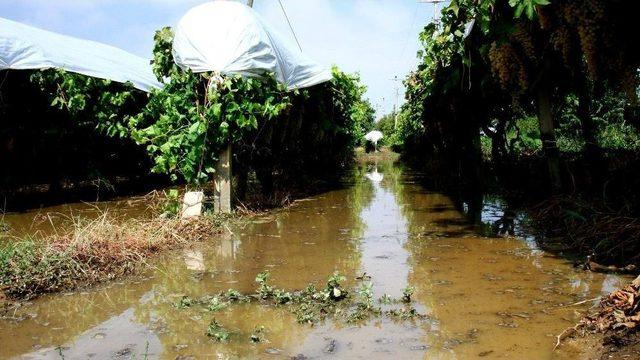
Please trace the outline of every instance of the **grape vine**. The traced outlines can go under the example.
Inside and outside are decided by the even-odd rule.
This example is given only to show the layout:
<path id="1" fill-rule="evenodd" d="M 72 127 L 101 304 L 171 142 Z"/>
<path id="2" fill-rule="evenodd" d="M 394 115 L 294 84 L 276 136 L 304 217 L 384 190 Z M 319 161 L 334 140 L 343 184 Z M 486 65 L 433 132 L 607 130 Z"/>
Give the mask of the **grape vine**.
<path id="1" fill-rule="evenodd" d="M 152 172 L 169 175 L 173 180 L 199 185 L 211 180 L 219 152 L 229 144 L 234 145 L 234 161 L 240 172 L 255 170 L 260 173 L 280 172 L 342 166 L 349 162 L 353 148 L 374 125 L 374 109 L 364 97 L 367 88 L 361 84 L 359 76 L 347 74 L 334 67 L 332 81 L 308 89 L 289 91 L 270 74 L 247 78 L 235 75 L 223 75 L 211 72 L 196 74 L 178 67 L 173 60 L 172 51 L 173 33 L 170 28 L 163 28 L 155 33 L 153 70 L 158 79 L 166 83 L 162 89 L 154 90 L 148 95 L 136 90 L 129 84 L 121 84 L 57 70 L 36 71 L 31 78 L 32 82 L 51 95 L 51 105 L 67 111 L 79 121 L 88 121 L 100 131 L 112 137 L 129 138 L 145 148 L 153 162 Z"/>

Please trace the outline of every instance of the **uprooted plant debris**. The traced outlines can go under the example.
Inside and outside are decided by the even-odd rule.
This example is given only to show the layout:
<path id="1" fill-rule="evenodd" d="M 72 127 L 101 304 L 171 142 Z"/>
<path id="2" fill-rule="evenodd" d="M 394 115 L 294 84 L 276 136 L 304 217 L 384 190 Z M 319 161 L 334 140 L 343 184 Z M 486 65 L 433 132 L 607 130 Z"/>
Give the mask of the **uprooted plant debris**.
<path id="1" fill-rule="evenodd" d="M 26 238 L 12 242 L 0 248 L 0 293 L 11 299 L 31 299 L 41 294 L 73 289 L 79 286 L 108 280 L 132 273 L 151 256 L 162 250 L 176 248 L 183 245 L 204 240 L 220 231 L 220 226 L 215 225 L 216 219 L 205 217 L 187 220 L 158 218 L 149 220 L 131 220 L 122 222 L 105 214 L 91 221 L 77 220 L 68 231 L 40 239 Z"/>
<path id="2" fill-rule="evenodd" d="M 607 208 L 597 206 L 590 202 L 581 200 L 571 197 L 555 197 L 540 204 L 530 211 L 532 217 L 545 231 L 546 239 L 542 245 L 546 247 L 550 246 L 553 239 L 559 239 L 564 246 L 584 254 L 591 254 L 593 261 L 605 264 L 617 264 L 627 261 L 640 265 L 640 244 L 637 240 L 637 236 L 640 232 L 640 219 L 623 212 L 615 212 Z M 620 269 L 626 269 L 630 264 L 624 263 Z"/>
<path id="3" fill-rule="evenodd" d="M 622 289 L 616 291 L 601 299 L 599 309 L 596 313 L 583 317 L 579 323 L 575 326 L 567 329 L 557 337 L 557 341 L 556 348 L 562 340 L 576 333 L 583 335 L 593 333 L 600 333 L 605 335 L 604 344 L 624 345 L 629 337 L 640 329 L 640 275 L 633 282 Z"/>
<path id="4" fill-rule="evenodd" d="M 401 298 L 395 299 L 385 294 L 375 302 L 373 295 L 371 280 L 361 280 L 358 288 L 348 290 L 342 285 L 346 278 L 337 273 L 329 277 L 325 287 L 318 290 L 315 285 L 309 284 L 304 290 L 292 291 L 276 288 L 269 284 L 269 272 L 260 272 L 256 277 L 257 289 L 255 293 L 245 294 L 233 289 L 211 296 L 206 296 L 198 300 L 185 296 L 174 306 L 179 309 L 190 308 L 196 306 L 202 307 L 204 311 L 215 313 L 236 304 L 256 302 L 265 305 L 269 305 L 286 309 L 296 316 L 298 323 L 313 325 L 328 318 L 352 324 L 358 324 L 374 318 L 385 316 L 395 320 L 402 321 L 426 319 L 426 315 L 420 313 L 411 306 L 413 290 L 410 286 L 404 290 Z M 229 332 L 215 318 L 208 327 L 206 334 L 217 341 L 226 342 L 229 338 Z M 252 342 L 258 342 L 265 330 L 259 326 L 250 338 Z"/>

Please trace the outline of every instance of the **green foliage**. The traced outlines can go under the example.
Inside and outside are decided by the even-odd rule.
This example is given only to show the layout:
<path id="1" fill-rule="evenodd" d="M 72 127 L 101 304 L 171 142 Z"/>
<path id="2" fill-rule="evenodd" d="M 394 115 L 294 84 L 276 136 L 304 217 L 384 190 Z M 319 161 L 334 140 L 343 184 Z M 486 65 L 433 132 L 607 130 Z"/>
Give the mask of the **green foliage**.
<path id="1" fill-rule="evenodd" d="M 152 70 L 158 79 L 163 79 L 170 76 L 180 75 L 184 72 L 175 64 L 172 53 L 172 46 L 174 38 L 173 30 L 169 27 L 165 27 L 155 32 L 154 38 L 154 44 L 152 66 Z"/>
<path id="2" fill-rule="evenodd" d="M 348 323 L 355 323 L 363 321 L 369 319 L 373 315 L 379 315 L 383 311 L 379 308 L 374 306 L 373 295 L 373 283 L 370 281 L 363 281 L 361 284 L 359 289 L 357 290 L 358 300 L 355 305 L 355 308 L 352 313 L 348 315 L 347 320 Z"/>
<path id="3" fill-rule="evenodd" d="M 396 318 L 404 321 L 406 320 L 410 320 L 418 318 L 423 318 L 426 316 L 422 314 L 421 314 L 414 308 L 401 308 L 399 309 L 391 309 L 386 312 L 387 315 L 393 318 Z"/>
<path id="4" fill-rule="evenodd" d="M 475 25 L 481 28 L 484 33 L 488 32 L 491 21 L 490 15 L 494 6 L 495 0 L 452 0 L 449 5 L 442 10 L 441 20 L 443 25 L 439 27 L 433 23 L 426 25 L 419 37 L 422 47 L 418 54 L 421 62 L 416 72 L 410 75 L 405 82 L 408 93 L 409 106 L 419 106 L 418 102 L 430 96 L 434 88 L 437 71 L 450 65 L 454 59 L 462 59 L 462 66 L 470 66 L 470 61 L 466 59 L 465 34 L 466 26 L 475 18 Z"/>
<path id="5" fill-rule="evenodd" d="M 551 169 L 541 177 L 553 178 L 546 184 L 555 189 L 561 188 L 565 169 L 562 165 L 563 154 L 585 154 L 588 158 L 579 165 L 595 168 L 584 172 L 584 179 L 576 179 L 579 186 L 604 184 L 603 177 L 588 175 L 602 172 L 598 154 L 636 150 L 639 139 L 633 114 L 637 104 L 640 63 L 636 45 L 625 36 L 636 25 L 628 12 L 635 4 L 622 7 L 611 2 L 567 0 L 454 0 L 442 10 L 441 25 L 428 24 L 420 35 L 419 65 L 405 80 L 406 100 L 396 133 L 404 155 L 418 154 L 459 180 L 463 185 L 474 186 L 481 175 L 480 156 L 501 162 L 493 170 L 506 175 L 506 164 L 524 156 L 546 156 Z"/>
<path id="6" fill-rule="evenodd" d="M 130 83 L 124 84 L 55 69 L 49 69 L 35 72 L 31 76 L 30 80 L 44 92 L 50 94 L 51 106 L 68 111 L 72 117 L 82 124 L 95 127 L 98 131 L 111 137 L 126 138 L 129 134 L 127 123 L 130 117 L 138 113 L 146 100 L 146 95 L 133 87 Z"/>
<path id="7" fill-rule="evenodd" d="M 530 116 L 515 120 L 512 128 L 507 133 L 507 140 L 512 144 L 513 150 L 518 154 L 530 155 L 542 151 L 542 142 L 540 139 L 540 135 L 537 118 Z"/>
<path id="8" fill-rule="evenodd" d="M 225 302 L 222 298 L 218 296 L 215 296 L 211 298 L 207 307 L 207 310 L 211 312 L 217 312 L 224 309 L 229 306 L 230 302 Z"/>
<path id="9" fill-rule="evenodd" d="M 260 123 L 273 119 L 291 105 L 289 93 L 271 76 L 260 78 L 245 78 L 238 76 L 222 76 L 212 73 L 195 74 L 189 70 L 182 70 L 173 61 L 171 51 L 173 36 L 169 27 L 156 32 L 153 67 L 154 72 L 159 79 L 167 79 L 166 87 L 152 92 L 149 102 L 143 112 L 131 119 L 130 124 L 132 135 L 136 142 L 146 146 L 155 163 L 153 171 L 170 174 L 173 180 L 181 178 L 190 183 L 202 183 L 208 181 L 213 174 L 218 153 L 228 144 L 235 143 L 248 133 L 257 129 Z"/>
<path id="10" fill-rule="evenodd" d="M 551 3 L 547 0 L 509 0 L 509 5 L 514 8 L 514 18 L 520 18 L 524 12 L 528 19 L 533 19 L 535 15 L 535 6 L 549 5 Z"/>
<path id="11" fill-rule="evenodd" d="M 239 292 L 238 291 L 233 289 L 229 289 L 226 293 L 225 295 L 227 299 L 231 302 L 241 302 L 248 301 L 247 297 L 243 295 Z"/>
<path id="12" fill-rule="evenodd" d="M 388 305 L 393 303 L 393 299 L 390 295 L 386 294 L 383 294 L 383 295 L 379 300 L 380 303 L 383 304 Z"/>
<path id="13" fill-rule="evenodd" d="M 264 271 L 256 275 L 255 281 L 259 286 L 258 293 L 262 299 L 267 299 L 273 296 L 274 292 L 274 288 L 268 284 L 268 280 L 271 274 L 267 271 Z"/>
<path id="14" fill-rule="evenodd" d="M 0 248 L 0 288 L 7 287 L 6 293 L 8 296 L 28 298 L 42 292 L 48 292 L 67 287 L 73 283 L 73 279 L 69 278 L 68 274 L 75 274 L 86 270 L 66 253 L 55 253 L 46 251 L 37 243 L 29 238 L 22 241 L 10 242 Z"/>
<path id="15" fill-rule="evenodd" d="M 117 189 L 122 179 L 133 179 L 148 174 L 150 164 L 145 151 L 128 138 L 128 131 L 122 136 L 127 117 L 137 113 L 148 99 L 146 94 L 127 85 L 56 70 L 0 70 L 0 76 L 3 80 L 0 90 L 0 118 L 3 119 L 0 131 L 0 144 L 4 144 L 0 153 L 0 161 L 3 165 L 3 173 L 0 177 L 0 185 L 7 196 L 7 206 L 16 210 L 39 205 L 44 199 L 25 202 L 14 190 L 28 189 L 35 184 L 50 184 L 50 194 L 60 193 L 62 183 L 73 184 L 73 189 L 95 185 L 96 195 L 102 196 Z M 73 192 L 72 196 L 77 199 L 81 192 Z M 140 182 L 150 184 L 149 177 Z"/>
<path id="16" fill-rule="evenodd" d="M 229 340 L 230 334 L 228 330 L 226 329 L 214 318 L 209 325 L 207 329 L 206 335 L 211 338 L 218 342 L 226 342 Z"/>
<path id="17" fill-rule="evenodd" d="M 623 94 L 608 92 L 605 96 L 594 101 L 591 117 L 595 127 L 597 145 L 607 152 L 618 151 L 640 151 L 640 133 L 636 127 L 627 123 L 624 112 L 626 101 Z M 575 95 L 568 95 L 559 107 L 557 134 L 557 144 L 560 151 L 569 154 L 578 154 L 584 151 L 585 144 L 581 122 L 577 115 L 578 99 Z M 508 152 L 515 157 L 527 156 L 541 153 L 542 145 L 537 118 L 533 116 L 526 116 L 511 121 L 505 135 L 509 146 Z M 485 158 L 491 159 L 491 152 L 492 140 L 486 135 L 481 138 Z"/>
<path id="18" fill-rule="evenodd" d="M 381 142 L 382 145 L 391 147 L 392 146 L 397 145 L 399 140 L 396 129 L 396 118 L 399 114 L 392 112 L 381 117 L 376 124 L 376 130 L 382 132 L 384 136 Z"/>
<path id="19" fill-rule="evenodd" d="M 349 294 L 346 290 L 342 288 L 341 283 L 347 279 L 345 277 L 336 272 L 328 279 L 326 289 L 324 293 L 324 298 L 329 298 L 335 301 L 344 299 Z"/>
<path id="20" fill-rule="evenodd" d="M 194 303 L 194 300 L 191 298 L 187 296 L 183 296 L 180 300 L 175 306 L 179 309 L 183 309 L 191 307 Z"/>
<path id="21" fill-rule="evenodd" d="M 363 98 L 367 88 L 361 84 L 360 76 L 357 74 L 352 75 L 342 72 L 335 65 L 332 69 L 333 78 L 331 82 L 333 90 L 333 103 L 335 107 L 335 111 L 349 120 L 345 130 L 350 132 L 351 137 L 355 140 L 355 145 L 364 145 L 364 135 L 374 128 L 375 116 L 375 112 L 369 101 Z"/>
<path id="22" fill-rule="evenodd" d="M 138 143 L 146 146 L 155 163 L 153 171 L 168 174 L 175 180 L 183 179 L 190 183 L 198 184 L 208 181 L 214 173 L 217 154 L 228 144 L 240 144 L 240 153 L 248 146 L 249 155 L 240 154 L 235 158 L 242 159 L 261 152 L 259 147 L 263 138 L 268 141 L 278 129 L 277 122 L 290 123 L 284 119 L 300 112 L 299 108 L 306 107 L 313 92 L 288 91 L 269 74 L 259 78 L 246 78 L 238 76 L 223 76 L 213 73 L 196 74 L 178 67 L 173 61 L 171 49 L 173 38 L 172 29 L 164 28 L 156 33 L 153 66 L 154 72 L 159 79 L 165 79 L 166 85 L 163 89 L 154 91 L 144 111 L 129 122 L 133 137 Z M 327 91 L 319 95 L 329 97 L 328 101 L 317 99 L 324 107 L 325 115 L 318 119 L 322 132 L 335 132 L 334 137 L 343 137 L 347 139 L 342 146 L 350 146 L 373 126 L 373 111 L 371 105 L 362 98 L 366 88 L 360 84 L 359 76 L 346 74 L 334 67 L 333 72 L 334 77 Z M 279 150 L 275 144 L 264 144 L 265 151 L 275 156 Z M 309 139 L 311 143 L 327 139 Z"/>
<path id="23" fill-rule="evenodd" d="M 297 291 L 289 291 L 268 285 L 269 273 L 265 271 L 256 275 L 257 293 L 253 294 L 242 294 L 236 290 L 232 290 L 212 296 L 207 296 L 200 300 L 189 300 L 189 306 L 199 304 L 209 311 L 216 311 L 231 306 L 239 301 L 247 303 L 256 301 L 262 306 L 271 306 L 290 311 L 297 319 L 298 323 L 313 325 L 328 318 L 336 320 L 342 320 L 347 323 L 358 323 L 385 315 L 395 320 L 406 320 L 425 319 L 425 315 L 419 313 L 410 306 L 413 288 L 408 287 L 404 290 L 402 298 L 395 299 L 385 295 L 377 301 L 385 307 L 375 306 L 373 295 L 373 283 L 369 281 L 363 281 L 352 291 L 348 291 L 342 283 L 347 279 L 336 272 L 328 278 L 324 288 L 318 289 L 314 284 L 309 284 L 305 289 Z M 230 338 L 230 332 L 214 319 L 208 327 L 206 335 L 220 342 L 227 342 Z M 258 325 L 249 337 L 251 343 L 265 342 L 265 328 Z M 219 306 L 224 303 L 224 307 Z"/>
<path id="24" fill-rule="evenodd" d="M 374 111 L 369 102 L 363 98 L 367 88 L 361 84 L 359 75 L 349 75 L 334 67 L 332 81 L 300 91 L 294 90 L 289 91 L 270 74 L 247 78 L 210 72 L 196 74 L 178 67 L 173 60 L 172 51 L 173 33 L 170 28 L 164 28 L 155 33 L 153 70 L 158 79 L 165 84 L 164 88 L 154 91 L 149 95 L 135 89 L 129 84 L 122 84 L 57 70 L 37 71 L 30 80 L 50 96 L 50 103 L 57 108 L 65 111 L 80 124 L 95 128 L 101 133 L 120 139 L 145 149 L 152 163 L 152 172 L 169 175 L 172 180 L 200 185 L 210 180 L 214 174 L 218 153 L 229 145 L 233 146 L 234 174 L 245 175 L 254 170 L 267 193 L 271 189 L 268 185 L 273 174 L 291 174 L 291 178 L 302 179 L 306 175 L 333 174 L 353 158 L 353 148 L 374 125 Z"/>
<path id="25" fill-rule="evenodd" d="M 66 111 L 78 120 L 109 136 L 132 140 L 145 148 L 153 164 L 152 172 L 169 175 L 174 181 L 183 180 L 191 184 L 202 184 L 212 179 L 218 154 L 232 143 L 235 167 L 241 173 L 251 169 L 262 174 L 325 168 L 325 174 L 332 166 L 339 167 L 344 165 L 352 158 L 352 149 L 373 126 L 374 112 L 369 102 L 363 98 L 366 88 L 360 82 L 359 75 L 350 75 L 333 68 L 333 81 L 302 91 L 289 91 L 270 74 L 254 78 L 218 74 L 209 72 L 196 74 L 178 67 L 173 60 L 172 52 L 173 32 L 169 27 L 156 31 L 153 65 L 154 74 L 166 84 L 163 89 L 153 91 L 149 96 L 132 88 L 131 84 L 121 84 L 56 70 L 37 72 L 32 77 L 32 82 L 51 95 L 51 105 Z"/>
<path id="26" fill-rule="evenodd" d="M 608 91 L 606 95 L 594 102 L 592 114 L 592 119 L 596 125 L 598 134 L 597 139 L 601 147 L 605 149 L 617 150 L 640 151 L 640 131 L 637 126 L 629 124 L 625 116 L 627 101 L 625 95 Z"/>
<path id="27" fill-rule="evenodd" d="M 633 151 L 637 152 L 640 151 L 640 133 L 636 127 L 630 125 L 623 121 L 621 122 L 607 122 L 602 125 L 598 140 L 600 145 L 605 149 L 618 150 Z"/>
<path id="28" fill-rule="evenodd" d="M 640 133 L 636 127 L 628 124 L 625 118 L 625 109 L 626 101 L 623 94 L 607 92 L 602 98 L 595 100 L 592 107 L 591 118 L 595 126 L 597 145 L 606 150 L 615 151 L 623 150 L 632 151 L 640 151 Z M 561 151 L 569 153 L 578 153 L 584 150 L 585 141 L 582 135 L 581 122 L 577 115 L 578 99 L 575 95 L 570 95 L 565 98 L 559 117 L 559 125 L 557 130 L 558 140 L 558 146 Z"/>
<path id="29" fill-rule="evenodd" d="M 170 217 L 176 216 L 180 212 L 182 204 L 180 197 L 179 191 L 176 189 L 171 189 L 168 191 L 164 191 L 165 199 L 163 206 L 162 205 L 163 216 Z"/>
<path id="30" fill-rule="evenodd" d="M 407 286 L 403 291 L 402 301 L 406 303 L 410 303 L 411 302 L 411 298 L 414 293 L 415 289 L 413 287 L 409 286 Z"/>
<path id="31" fill-rule="evenodd" d="M 361 283 L 361 286 L 359 290 L 358 289 L 358 294 L 362 300 L 362 304 L 368 309 L 369 309 L 373 307 L 373 283 L 370 281 L 366 281 Z"/>
<path id="32" fill-rule="evenodd" d="M 211 74 L 194 74 L 187 71 L 177 76 L 171 77 L 171 82 L 162 89 L 154 91 L 145 110 L 130 122 L 133 138 L 140 144 L 146 145 L 155 162 L 154 172 L 171 174 L 174 181 L 181 177 L 191 183 L 201 183 L 208 180 L 213 173 L 217 154 L 228 144 L 239 140 L 246 133 L 257 130 L 259 121 L 267 121 L 274 118 L 290 105 L 288 96 L 273 78 L 269 77 L 261 80 L 236 76 L 232 77 L 218 78 Z"/>

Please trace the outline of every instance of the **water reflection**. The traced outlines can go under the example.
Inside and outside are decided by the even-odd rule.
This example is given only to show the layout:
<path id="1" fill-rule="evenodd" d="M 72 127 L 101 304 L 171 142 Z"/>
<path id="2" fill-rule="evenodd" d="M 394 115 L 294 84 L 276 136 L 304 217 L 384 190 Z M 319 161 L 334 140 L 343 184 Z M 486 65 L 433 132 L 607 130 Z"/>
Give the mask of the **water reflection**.
<path id="1" fill-rule="evenodd" d="M 362 264 L 361 271 L 371 276 L 373 280 L 374 289 L 374 296 L 379 297 L 386 293 L 397 297 L 402 293 L 402 289 L 407 286 L 407 280 L 409 269 L 407 265 L 408 253 L 404 247 L 407 239 L 407 224 L 396 202 L 394 191 L 394 185 L 390 180 L 385 184 L 381 184 L 383 176 L 374 177 L 380 181 L 373 180 L 374 190 L 374 196 L 371 204 L 362 210 L 360 217 L 364 225 L 364 230 L 362 236 Z M 377 166 L 374 173 L 377 173 Z"/>
<path id="2" fill-rule="evenodd" d="M 343 188 L 296 202 L 293 207 L 255 218 L 231 229 L 231 233 L 186 250 L 163 255 L 145 277 L 88 291 L 45 297 L 16 311 L 14 320 L 0 320 L 1 359 L 26 354 L 30 357 L 50 357 L 58 344 L 71 357 L 109 358 L 124 353 L 139 353 L 148 342 L 151 356 L 170 359 L 180 356 L 227 358 L 291 357 L 300 354 L 315 358 L 469 358 L 482 354 L 507 358 L 579 358 L 579 348 L 552 353 L 556 335 L 578 318 L 575 311 L 587 309 L 590 304 L 570 308 L 559 306 L 591 298 L 620 286 L 621 278 L 577 271 L 568 262 L 536 249 L 518 224 L 522 219 L 496 200 L 482 207 L 465 203 L 419 186 L 422 175 L 391 163 L 358 164 Z M 385 317 L 359 327 L 327 322 L 314 327 L 298 325 L 294 316 L 283 309 L 252 304 L 234 307 L 219 313 L 209 313 L 198 307 L 179 309 L 175 306 L 184 295 L 196 298 L 233 288 L 245 292 L 253 291 L 255 274 L 268 268 L 276 286 L 298 290 L 310 282 L 321 285 L 335 270 L 347 275 L 351 283 L 364 272 L 372 277 L 376 298 L 385 293 L 398 298 L 405 286 L 415 287 L 415 306 L 430 317 L 422 322 L 393 322 Z M 203 334 L 213 317 L 232 331 L 232 341 L 224 345 L 213 342 Z M 485 237 L 483 228 L 469 220 L 468 213 L 481 223 L 499 223 L 498 229 L 507 234 L 517 234 L 520 238 Z M 266 326 L 268 343 L 251 344 L 248 338 L 257 326 Z"/>
<path id="3" fill-rule="evenodd" d="M 370 172 L 365 175 L 368 179 L 375 183 L 379 183 L 380 182 L 384 179 L 384 175 L 382 173 L 378 172 L 378 165 L 376 162 L 373 171 Z"/>

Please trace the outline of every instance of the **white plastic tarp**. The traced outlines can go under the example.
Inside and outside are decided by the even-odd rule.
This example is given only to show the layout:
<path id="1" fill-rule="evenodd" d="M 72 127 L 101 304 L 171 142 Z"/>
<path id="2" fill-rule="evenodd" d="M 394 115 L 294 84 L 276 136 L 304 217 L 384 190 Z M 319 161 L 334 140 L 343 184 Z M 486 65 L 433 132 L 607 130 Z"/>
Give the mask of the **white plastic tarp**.
<path id="1" fill-rule="evenodd" d="M 123 83 L 130 82 L 138 89 L 149 92 L 152 88 L 159 88 L 163 85 L 158 82 L 152 71 L 149 61 L 120 49 L 93 41 L 79 39 L 43 30 L 5 19 L 0 18 L 0 70 L 9 69 L 19 70 L 57 68 L 84 75 Z"/>
<path id="2" fill-rule="evenodd" d="M 239 74 L 243 76 L 260 76 L 266 73 L 274 73 L 278 81 L 284 84 L 290 89 L 309 87 L 330 80 L 332 76 L 329 70 L 312 61 L 276 31 L 251 8 L 243 4 L 232 1 L 213 1 L 194 7 L 185 14 L 175 28 L 175 36 L 173 44 L 173 54 L 176 64 L 185 69 L 189 68 L 195 73 L 213 71 L 223 74 Z"/>

